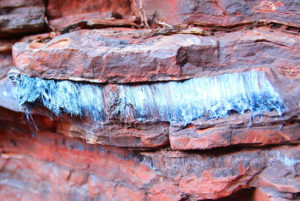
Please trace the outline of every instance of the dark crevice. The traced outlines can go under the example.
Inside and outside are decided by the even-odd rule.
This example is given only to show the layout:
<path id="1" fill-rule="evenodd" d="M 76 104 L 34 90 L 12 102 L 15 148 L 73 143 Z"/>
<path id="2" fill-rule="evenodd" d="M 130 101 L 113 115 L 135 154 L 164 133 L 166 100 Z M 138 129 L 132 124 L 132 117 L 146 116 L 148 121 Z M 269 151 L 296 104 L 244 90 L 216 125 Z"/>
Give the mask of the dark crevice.
<path id="1" fill-rule="evenodd" d="M 63 33 L 68 33 L 74 31 L 82 29 L 100 29 L 118 27 L 137 28 L 138 28 L 138 25 L 134 22 L 133 22 L 126 20 L 113 21 L 111 20 L 102 20 L 102 22 L 100 21 L 96 22 L 90 21 L 80 21 L 74 24 L 72 24 L 60 30 L 60 33 L 65 34 Z"/>
<path id="2" fill-rule="evenodd" d="M 295 26 L 289 25 L 282 23 L 276 22 L 270 21 L 272 22 L 262 21 L 256 21 L 252 22 L 247 22 L 230 25 L 221 25 L 209 24 L 194 22 L 189 23 L 195 26 L 205 28 L 207 33 L 210 33 L 207 35 L 213 35 L 218 32 L 222 33 L 223 32 L 227 33 L 236 31 L 244 29 L 252 29 L 260 27 L 267 27 L 271 29 L 277 29 L 286 32 L 295 34 L 299 34 L 300 32 L 300 28 Z"/>
<path id="3" fill-rule="evenodd" d="M 299 142 L 295 142 L 294 144 L 286 143 L 276 144 L 272 144 L 261 146 L 245 146 L 245 144 L 234 145 L 223 147 L 218 147 L 210 149 L 200 150 L 176 150 L 169 148 L 161 148 L 158 150 L 153 149 L 151 150 L 146 150 L 142 152 L 145 152 L 150 153 L 154 153 L 158 151 L 172 152 L 177 151 L 191 155 L 202 155 L 217 157 L 219 156 L 231 154 L 243 151 L 256 151 L 260 150 L 261 151 L 265 151 L 284 146 L 289 145 L 290 147 L 293 146 L 295 147 L 298 146 Z"/>
<path id="4" fill-rule="evenodd" d="M 252 201 L 253 199 L 253 194 L 255 189 L 253 188 L 249 188 L 251 189 L 244 189 L 236 192 L 226 197 L 218 199 L 213 200 L 209 199 L 207 200 L 200 200 L 203 201 Z"/>

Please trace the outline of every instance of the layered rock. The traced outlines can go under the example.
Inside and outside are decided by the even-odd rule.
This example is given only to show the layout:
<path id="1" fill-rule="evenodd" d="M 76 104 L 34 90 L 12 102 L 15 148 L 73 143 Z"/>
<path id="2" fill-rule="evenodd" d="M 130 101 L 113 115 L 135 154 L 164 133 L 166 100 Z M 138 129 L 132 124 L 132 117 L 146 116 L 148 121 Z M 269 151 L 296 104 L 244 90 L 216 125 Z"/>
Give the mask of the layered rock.
<path id="1" fill-rule="evenodd" d="M 44 0 L 20 0 L 18 1 L 1 1 L 0 4 L 1 15 L 0 16 L 0 36 L 9 37 L 13 35 L 21 35 L 33 33 L 43 31 L 45 28 L 45 23 L 44 19 L 45 15 L 45 5 Z"/>
<path id="2" fill-rule="evenodd" d="M 82 30 L 59 36 L 48 42 L 39 41 L 35 43 L 16 43 L 13 48 L 13 55 L 16 66 L 24 73 L 33 76 L 49 79 L 66 79 L 78 81 L 88 81 L 102 83 L 123 83 L 148 82 L 189 79 L 190 78 L 217 75 L 225 73 L 248 70 L 256 68 L 267 67 L 273 70 L 282 76 L 299 80 L 298 44 L 299 38 L 280 31 L 261 28 L 251 30 L 244 30 L 215 37 L 207 36 L 200 36 L 189 34 L 175 34 L 168 36 L 158 36 L 150 37 L 156 31 L 109 29 L 111 30 Z M 293 68 L 294 75 L 284 75 L 289 68 Z M 276 57 L 282 55 L 281 59 Z"/>
<path id="3" fill-rule="evenodd" d="M 285 0 L 284 1 L 268 0 L 258 1 L 260 0 L 248 1 L 244 0 L 238 1 L 228 1 L 224 0 L 212 1 L 208 0 L 202 1 L 192 0 L 188 1 L 182 0 L 171 0 L 167 2 L 156 0 L 143 0 L 141 6 L 139 2 L 137 7 L 142 7 L 146 16 L 151 19 L 151 16 L 155 15 L 158 20 L 172 25 L 177 24 L 189 23 L 193 24 L 216 27 L 224 27 L 237 26 L 249 23 L 272 22 L 277 22 L 294 26 L 299 28 L 300 19 L 297 12 L 300 6 L 298 2 Z M 136 11 L 137 15 L 139 14 L 138 8 Z"/>
<path id="4" fill-rule="evenodd" d="M 32 78 L 27 79 L 25 75 L 14 79 L 19 80 L 22 92 L 19 96 L 22 104 L 27 102 L 33 103 L 38 99 L 43 100 L 41 103 L 57 115 L 62 111 L 76 115 L 90 116 L 103 124 L 103 128 L 97 126 L 84 133 L 87 128 L 78 123 L 69 130 L 79 130 L 81 138 L 90 139 L 94 135 L 94 140 L 87 140 L 93 143 L 120 145 L 112 136 L 127 136 L 131 139 L 140 135 L 132 135 L 130 129 L 145 125 L 142 130 L 150 129 L 150 133 L 142 132 L 151 139 L 160 139 L 156 145 L 145 143 L 128 143 L 127 146 L 140 147 L 146 144 L 153 146 L 164 146 L 169 134 L 171 147 L 175 149 L 205 149 L 235 145 L 248 144 L 263 146 L 267 144 L 298 143 L 299 137 L 299 94 L 298 47 L 299 37 L 289 38 L 290 34 L 284 33 L 279 30 L 270 31 L 264 27 L 252 30 L 240 31 L 214 37 L 188 34 L 178 34 L 154 36 L 146 39 L 133 37 L 134 30 L 122 32 L 118 29 L 106 30 L 79 31 L 59 36 L 46 43 L 25 42 L 14 45 L 14 61 L 21 74 L 59 80 L 50 81 Z M 187 81 L 179 82 L 154 83 L 152 82 L 182 79 L 193 78 Z M 108 137 L 108 133 L 117 129 L 122 121 L 128 125 Z M 136 31 L 142 37 L 149 36 L 150 31 Z M 75 84 L 79 81 L 88 81 L 92 84 Z M 286 55 L 282 58 L 276 58 L 277 54 Z M 140 58 L 146 62 L 139 66 Z M 138 85 L 131 85 L 135 82 L 145 82 Z M 71 80 L 76 82 L 58 81 L 65 79 Z M 166 72 L 161 70 L 161 65 L 165 66 Z M 80 36 L 82 36 L 82 41 L 74 39 Z M 61 93 L 65 95 L 64 99 L 60 100 Z M 34 85 L 39 85 L 40 89 L 36 90 Z M 160 124 L 159 129 L 151 129 Z M 234 111 L 242 115 L 233 115 Z M 291 72 L 289 65 L 294 66 Z M 238 39 L 234 39 L 239 35 L 243 35 Z M 92 40 L 100 42 L 88 42 Z M 20 76 L 17 72 L 14 76 Z M 247 113 L 248 109 L 252 114 Z"/>
<path id="5" fill-rule="evenodd" d="M 186 126 L 179 125 L 173 126 L 170 130 L 170 144 L 173 149 L 183 150 L 206 149 L 217 147 L 224 147 L 234 145 L 241 146 L 245 145 L 260 146 L 264 146 L 270 144 L 292 143 L 299 144 L 300 130 L 299 121 L 298 117 L 291 116 L 287 116 L 284 118 L 278 118 L 277 113 L 273 118 L 271 113 L 262 117 L 253 117 L 249 114 L 246 115 L 232 115 L 226 119 L 212 120 L 208 121 L 204 119 L 197 120 Z M 287 123 L 292 122 L 294 123 Z"/>
<path id="6" fill-rule="evenodd" d="M 137 26 L 134 22 L 135 18 L 132 14 L 130 0 L 124 0 L 113 1 L 101 0 L 100 1 L 94 0 L 84 1 L 74 0 L 62 1 L 52 0 L 48 1 L 47 11 L 49 19 L 49 25 L 52 29 L 59 30 L 65 32 L 78 27 L 101 27 L 126 26 L 130 27 L 133 26 Z"/>
<path id="7" fill-rule="evenodd" d="M 123 0 L 115 1 L 104 0 L 98 1 L 14 0 L 0 2 L 0 37 L 7 37 L 0 42 L 0 199 L 11 200 L 237 200 L 245 201 L 278 200 L 299 200 L 300 186 L 299 180 L 300 148 L 300 93 L 299 4 L 294 1 L 174 1 Z M 37 35 L 27 35 L 35 32 L 45 32 Z"/>
<path id="8" fill-rule="evenodd" d="M 44 127 L 32 134 L 25 118 L 21 119 L 22 113 L 14 113 L 1 109 L 1 146 L 2 170 L 1 175 L 2 195 L 7 196 L 5 192 L 15 192 L 12 199 L 23 195 L 28 199 L 48 200 L 65 199 L 71 200 L 75 199 L 84 200 L 88 199 L 121 200 L 141 200 L 146 199 L 151 200 L 214 199 L 226 196 L 241 189 L 259 186 L 263 188 L 270 188 L 278 192 L 296 199 L 299 188 L 299 146 L 283 146 L 266 149 L 234 150 L 227 152 L 220 150 L 193 153 L 179 151 L 165 150 L 145 152 L 137 151 L 130 151 L 125 149 L 86 144 L 79 140 L 56 134 L 52 128 L 54 124 L 48 119 L 43 120 Z"/>

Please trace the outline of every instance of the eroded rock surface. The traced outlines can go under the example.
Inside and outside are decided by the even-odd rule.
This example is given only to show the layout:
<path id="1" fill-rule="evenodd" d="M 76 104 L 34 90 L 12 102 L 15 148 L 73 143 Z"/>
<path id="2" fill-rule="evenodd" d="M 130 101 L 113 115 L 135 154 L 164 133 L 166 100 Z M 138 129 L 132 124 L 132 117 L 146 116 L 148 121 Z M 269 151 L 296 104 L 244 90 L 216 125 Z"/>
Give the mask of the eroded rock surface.
<path id="1" fill-rule="evenodd" d="M 44 19 L 45 15 L 45 5 L 44 0 L 5 0 L 0 1 L 0 12 L 1 10 L 0 19 L 0 36 L 9 37 L 13 35 L 21 35 L 33 33 L 43 31 L 45 28 L 45 23 Z"/>
<path id="2" fill-rule="evenodd" d="M 238 1 L 232 1 L 220 0 L 214 1 L 206 0 L 202 1 L 192 0 L 188 1 L 182 0 L 171 0 L 166 2 L 157 0 L 142 0 L 142 6 L 146 15 L 150 18 L 155 12 L 158 20 L 174 25 L 174 24 L 191 23 L 209 26 L 236 26 L 248 23 L 256 23 L 261 21 L 272 22 L 279 22 L 285 24 L 293 25 L 297 27 L 299 26 L 300 20 L 298 13 L 300 7 L 299 2 L 286 0 L 281 1 L 273 0 L 264 0 L 262 1 L 258 0 L 248 1 L 244 0 Z"/>
<path id="3" fill-rule="evenodd" d="M 24 195 L 30 199 L 49 200 L 66 198 L 72 200 L 76 198 L 80 200 L 91 199 L 111 199 L 122 200 L 122 196 L 126 196 L 127 200 L 179 200 L 184 197 L 194 199 L 214 199 L 226 196 L 241 189 L 252 187 L 271 188 L 277 192 L 297 198 L 297 194 L 299 190 L 299 146 L 283 146 L 265 149 L 233 150 L 226 152 L 219 150 L 194 153 L 168 150 L 152 151 L 148 152 L 138 151 L 130 151 L 125 149 L 95 145 L 89 145 L 79 140 L 63 136 L 50 130 L 53 125 L 49 119 L 44 120 L 44 127 L 37 131 L 31 132 L 25 119 L 19 117 L 23 114 L 13 113 L 3 109 L 2 114 L 6 113 L 5 118 L 1 118 L 1 175 L 2 195 L 6 196 L 6 189 L 15 193 L 11 199 Z M 60 188 L 56 188 L 59 183 Z"/>
<path id="4" fill-rule="evenodd" d="M 53 0 L 48 1 L 47 11 L 49 19 L 49 24 L 52 29 L 67 31 L 78 26 L 96 26 L 100 27 L 121 26 L 121 28 L 125 24 L 130 27 L 133 26 L 137 26 L 133 22 L 135 19 L 131 10 L 130 0 L 119 0 L 115 1 L 109 0 L 90 0 L 86 1 L 72 0 L 63 1 Z"/>
<path id="5" fill-rule="evenodd" d="M 299 78 L 299 37 L 278 31 L 261 28 L 253 30 L 240 31 L 215 37 L 186 34 L 176 34 L 168 36 L 158 36 L 150 37 L 152 33 L 148 31 L 124 30 L 117 29 L 105 30 L 82 30 L 59 36 L 46 43 L 42 42 L 34 43 L 16 43 L 13 48 L 13 55 L 15 64 L 22 72 L 32 76 L 50 79 L 65 79 L 97 82 L 102 83 L 123 83 L 150 82 L 174 80 L 182 80 L 190 78 L 217 75 L 227 72 L 243 71 L 261 67 L 267 67 L 280 72 L 292 67 L 296 71 L 294 77 Z M 282 55 L 281 59 L 276 57 Z"/>
<path id="6" fill-rule="evenodd" d="M 194 200 L 287 201 L 300 200 L 300 146 L 300 61 L 299 14 L 300 4 L 296 1 L 259 0 L 247 1 L 197 1 L 171 0 L 167 1 L 131 0 L 87 0 L 46 1 L 40 0 L 0 0 L 0 200 L 126 200 L 165 200 L 190 201 Z"/>

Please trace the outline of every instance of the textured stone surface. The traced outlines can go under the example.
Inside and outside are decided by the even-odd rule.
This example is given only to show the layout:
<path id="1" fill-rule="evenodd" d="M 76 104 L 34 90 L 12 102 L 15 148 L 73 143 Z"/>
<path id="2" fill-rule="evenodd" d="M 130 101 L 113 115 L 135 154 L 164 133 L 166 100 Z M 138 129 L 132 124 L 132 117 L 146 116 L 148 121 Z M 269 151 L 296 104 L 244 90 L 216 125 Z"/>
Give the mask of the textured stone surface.
<path id="1" fill-rule="evenodd" d="M 234 145 L 249 145 L 264 146 L 268 144 L 298 143 L 299 137 L 299 117 L 300 73 L 299 68 L 299 37 L 276 29 L 272 30 L 268 28 L 259 28 L 251 30 L 245 30 L 212 36 L 200 36 L 189 34 L 174 34 L 170 36 L 153 36 L 153 32 L 148 30 L 122 30 L 118 29 L 100 30 L 84 30 L 61 35 L 46 43 L 42 41 L 30 43 L 19 43 L 14 46 L 14 61 L 17 67 L 23 72 L 30 75 L 50 79 L 64 79 L 97 82 L 127 83 L 178 80 L 194 77 L 212 76 L 224 73 L 238 72 L 253 69 L 265 72 L 272 85 L 279 94 L 288 109 L 282 118 L 275 114 L 264 114 L 263 117 L 241 116 L 236 115 L 229 119 L 208 121 L 202 120 L 196 121 L 189 125 L 172 126 L 170 130 L 170 144 L 173 149 L 208 149 L 216 147 L 224 147 Z M 120 103 L 118 87 L 109 84 L 104 86 L 104 103 L 105 113 L 111 118 L 120 115 L 118 108 Z M 97 132 L 91 136 L 98 136 L 90 142 L 105 144 L 120 145 L 118 141 L 111 140 L 115 134 L 108 135 L 106 131 Z M 157 129 L 154 139 L 165 139 L 165 132 L 169 128 Z M 130 134 L 130 129 L 121 128 L 123 134 L 118 136 L 131 136 L 128 142 L 132 143 L 134 134 Z M 119 127 L 108 123 L 110 132 Z M 92 139 L 84 131 L 80 138 Z M 142 143 L 138 142 L 131 145 L 142 147 Z M 156 130 L 149 126 L 150 133 Z M 167 143 L 159 141 L 160 146 Z M 147 125 L 156 125 L 156 121 Z M 153 106 L 152 111 L 158 109 Z M 152 108 L 151 104 L 146 106 Z M 200 60 L 197 55 L 201 55 Z M 169 94 L 168 90 L 164 93 Z"/>
<path id="2" fill-rule="evenodd" d="M 77 121 L 78 122 L 62 122 L 57 125 L 57 132 L 67 136 L 80 138 L 85 139 L 87 143 L 91 144 L 112 145 L 122 147 L 145 148 L 155 148 L 164 146 L 169 144 L 169 123 L 147 123 L 135 122 L 127 123 L 116 122 L 106 123 L 102 125 L 91 123 L 83 124 Z"/>
<path id="3" fill-rule="evenodd" d="M 204 119 L 195 121 L 186 126 L 171 126 L 170 131 L 170 143 L 172 148 L 182 150 L 207 149 L 217 147 L 224 147 L 232 145 L 237 145 L 241 146 L 245 145 L 264 146 L 270 144 L 280 144 L 289 142 L 292 143 L 299 143 L 300 137 L 300 126 L 298 117 L 291 115 L 290 117 L 280 118 L 274 113 L 272 118 L 272 113 L 271 113 L 263 117 L 251 117 L 250 114 L 240 115 L 232 115 L 226 119 L 212 120 L 208 121 Z M 291 124 L 287 122 L 297 122 Z M 281 124 L 284 120 L 285 124 Z"/>
<path id="4" fill-rule="evenodd" d="M 44 19 L 45 15 L 45 4 L 43 0 L 11 0 L 7 1 L 3 0 L 0 2 L 0 36 L 9 37 L 13 35 L 22 35 L 42 31 L 45 29 L 45 23 Z"/>
<path id="5" fill-rule="evenodd" d="M 146 15 L 151 19 L 152 14 L 156 13 L 157 19 L 172 25 L 177 24 L 188 23 L 212 26 L 233 26 L 245 23 L 254 23 L 260 21 L 272 22 L 272 21 L 290 25 L 299 26 L 300 22 L 299 13 L 300 6 L 299 2 L 286 0 L 281 1 L 275 0 L 255 0 L 251 1 L 241 0 L 233 0 L 229 1 L 223 0 L 212 1 L 208 0 L 201 1 L 193 0 L 185 1 L 187 0 L 171 0 L 167 1 L 153 0 L 142 0 L 142 6 Z M 136 14 L 139 15 L 140 11 L 136 8 Z"/>
<path id="6" fill-rule="evenodd" d="M 34 130 L 35 128 L 45 130 L 49 129 L 66 136 L 83 139 L 86 143 L 91 144 L 110 145 L 122 147 L 140 148 L 142 149 L 163 147 L 169 144 L 169 123 L 163 122 L 127 122 L 127 123 L 118 121 L 112 122 L 100 123 L 94 122 L 86 118 L 72 118 L 68 115 L 64 115 L 59 117 L 54 117 L 48 111 L 39 109 L 41 110 L 32 110 L 32 117 L 24 114 L 15 118 L 21 118 L 24 115 L 28 118 L 28 120 L 23 122 L 22 126 L 28 124 Z M 11 91 L 13 90 L 12 85 L 5 79 L 0 80 L 0 92 L 1 106 L 8 108 L 11 110 L 17 111 L 25 113 L 26 112 L 23 108 L 19 107 L 17 100 L 13 97 L 9 96 Z M 3 117 L 2 120 L 6 118 L 10 119 L 8 110 L 0 109 Z M 45 115 L 51 116 L 52 122 L 49 127 L 45 128 L 45 122 L 51 122 Z"/>
<path id="7" fill-rule="evenodd" d="M 131 6 L 129 0 L 119 0 L 115 1 L 107 0 L 90 0 L 86 1 L 74 0 L 61 1 L 55 0 L 49 0 L 48 3 L 47 11 L 49 19 L 49 25 L 53 28 L 59 30 L 78 23 L 87 21 L 90 23 L 102 24 L 106 27 L 113 26 L 123 26 L 127 22 L 117 19 L 125 18 L 129 18 L 129 15 L 132 15 Z"/>
<path id="8" fill-rule="evenodd" d="M 44 120 L 44 127 L 32 134 L 25 121 L 20 118 L 15 118 L 20 115 L 7 111 L 6 119 L 1 119 L 0 129 L 1 133 L 1 178 L 11 178 L 1 180 L 2 188 L 0 196 L 8 196 L 4 192 L 14 192 L 12 199 L 24 194 L 28 199 L 53 200 L 65 198 L 83 200 L 89 199 L 120 200 L 141 200 L 145 199 L 152 200 L 162 199 L 169 200 L 178 200 L 184 197 L 194 199 L 214 199 L 223 197 L 244 188 L 255 187 L 271 187 L 280 193 L 288 193 L 296 198 L 300 185 L 298 176 L 299 156 L 299 146 L 285 146 L 268 149 L 237 150 L 226 153 L 219 151 L 193 153 L 165 150 L 148 152 L 130 151 L 125 149 L 86 144 L 81 141 L 50 132 L 53 122 Z M 57 188 L 58 182 L 61 187 Z"/>
<path id="9" fill-rule="evenodd" d="M 300 40 L 298 36 L 294 37 L 293 35 L 274 30 L 260 28 L 253 30 L 238 31 L 214 37 L 208 36 L 200 36 L 188 34 L 178 34 L 167 36 L 161 36 L 149 37 L 154 34 L 148 31 L 111 29 L 107 30 L 82 30 L 59 36 L 46 43 L 42 42 L 28 43 L 18 43 L 14 45 L 13 50 L 14 64 L 23 72 L 29 75 L 50 79 L 59 79 L 82 80 L 96 82 L 124 83 L 179 80 L 195 77 L 218 75 L 227 72 L 243 71 L 255 68 L 266 67 L 282 74 L 290 68 L 294 69 L 292 74 L 283 76 L 299 80 L 299 54 L 300 50 L 298 45 Z M 278 55 L 283 56 L 278 59 Z"/>
<path id="10" fill-rule="evenodd" d="M 287 193 L 281 193 L 277 191 L 272 188 L 264 187 L 260 188 L 257 188 L 254 193 L 254 201 L 287 201 L 295 199 L 298 199 L 294 197 L 294 195 Z"/>
<path id="11" fill-rule="evenodd" d="M 73 113 L 73 117 L 68 120 L 72 115 L 64 115 L 65 122 L 60 124 L 60 133 L 70 136 L 83 138 L 89 143 L 95 144 L 122 146 L 123 147 L 159 147 L 168 144 L 170 135 L 170 143 L 172 148 L 181 150 L 200 149 L 210 149 L 216 147 L 224 147 L 234 145 L 244 145 L 263 146 L 271 144 L 292 143 L 298 143 L 300 138 L 299 133 L 299 112 L 297 108 L 288 108 L 281 117 L 276 111 L 270 112 L 264 111 L 242 114 L 230 114 L 228 118 L 223 117 L 219 119 L 215 117 L 209 120 L 205 117 L 193 121 L 189 124 L 183 119 L 181 123 L 169 122 L 172 124 L 166 123 L 167 119 L 162 119 L 162 115 L 158 115 L 159 111 L 165 109 L 156 106 L 158 102 L 146 102 L 146 105 L 137 105 L 130 104 L 132 115 L 121 117 L 128 111 L 123 108 L 120 89 L 115 85 L 108 85 L 103 88 L 102 99 L 99 104 L 95 102 L 93 98 L 88 99 L 84 99 L 104 108 L 102 110 L 92 107 L 92 111 L 103 113 L 103 111 L 105 116 L 103 120 L 96 121 L 92 119 L 88 120 L 89 116 L 80 118 L 77 113 Z M 3 101 L 2 106 L 14 109 L 12 99 L 16 104 L 16 97 L 5 96 L 13 93 L 13 89 L 12 84 L 7 80 L 3 80 L 1 83 Z M 72 99 L 62 99 L 62 103 L 67 101 L 66 104 L 55 106 L 56 107 L 67 107 L 71 111 L 69 105 L 73 103 L 74 107 L 77 107 L 77 101 L 83 99 L 75 96 L 76 93 L 82 93 L 74 91 L 74 95 L 63 91 L 63 95 Z M 139 116 L 134 116 L 134 113 L 144 113 L 144 109 L 140 107 L 149 108 L 153 113 L 154 117 L 147 113 L 145 117 Z M 170 112 L 177 111 L 181 114 L 178 108 L 178 103 L 169 101 Z M 20 90 L 28 90 L 35 95 L 35 86 L 41 86 L 41 83 L 36 83 L 30 88 L 23 88 Z M 37 109 L 42 106 L 37 103 L 33 99 L 32 103 L 27 105 L 30 108 Z M 142 96 L 141 91 L 137 91 L 137 95 L 133 96 L 133 100 Z M 168 94 L 170 89 L 165 92 L 154 89 L 159 94 L 164 93 Z M 186 114 L 190 111 L 188 106 L 182 111 Z M 33 96 L 40 99 L 46 98 L 49 96 Z M 53 111 L 60 119 L 59 115 L 67 113 L 57 113 Z M 47 113 L 43 112 L 44 115 L 52 116 L 50 112 Z M 195 107 L 191 112 L 195 112 L 198 106 L 196 104 Z M 87 96 L 93 96 L 93 94 L 83 93 Z M 169 97 L 157 96 L 162 101 L 163 98 Z M 231 103 L 225 102 L 226 107 Z M 57 99 L 60 97 L 56 96 L 53 98 Z M 88 86 L 84 88 L 86 92 Z M 50 95 L 55 92 L 50 92 Z M 265 82 L 258 82 L 261 84 Z"/>
<path id="12" fill-rule="evenodd" d="M 166 1 L 148 0 L 89 0 L 85 1 L 77 0 L 0 0 L 0 53 L 0 200 L 10 201 L 23 200 L 143 200 L 190 201 L 194 200 L 241 201 L 283 201 L 300 200 L 300 146 L 300 65 L 299 32 L 300 22 L 299 13 L 300 5 L 297 1 L 281 0 L 224 1 L 170 0 Z M 11 80 L 16 83 L 22 73 L 34 77 L 22 90 L 29 89 L 32 94 L 24 105 L 20 108 L 17 98 L 25 100 L 26 91 L 17 92 Z M 50 85 L 62 81 L 60 93 L 54 93 L 59 85 Z M 41 105 L 50 100 L 55 104 L 45 105 L 51 112 Z M 39 78 L 50 79 L 46 82 L 33 82 Z M 207 82 L 193 82 L 205 78 Z M 219 97 L 217 103 L 210 97 Z M 258 74 L 265 79 L 256 80 Z M 104 119 L 94 121 L 103 114 Z M 211 109 L 200 113 L 204 107 Z M 177 123 L 177 113 L 182 117 Z M 215 79 L 214 76 L 221 77 L 229 79 Z M 79 85 L 80 90 L 73 90 Z"/>
<path id="13" fill-rule="evenodd" d="M 58 126 L 61 133 L 70 136 L 79 137 L 93 144 L 112 145 L 126 147 L 160 147 L 168 144 L 170 139 L 171 148 L 182 150 L 205 149 L 210 149 L 216 147 L 225 147 L 233 145 L 242 145 L 263 146 L 271 144 L 294 143 L 299 143 L 299 111 L 296 106 L 293 110 L 290 106 L 281 117 L 276 111 L 271 112 L 263 111 L 241 114 L 230 114 L 226 119 L 225 117 L 219 118 L 215 117 L 209 120 L 205 116 L 188 124 L 189 119 L 181 120 L 181 123 L 171 122 L 167 123 L 168 119 L 163 119 L 163 115 L 157 115 L 166 108 L 157 107 L 158 102 L 145 102 L 148 104 L 138 106 L 131 104 L 131 112 L 129 116 L 127 110 L 123 108 L 120 89 L 115 85 L 108 85 L 104 87 L 100 97 L 96 96 L 95 99 L 104 98 L 98 103 L 92 98 L 83 100 L 94 103 L 98 107 L 104 107 L 101 110 L 97 108 L 91 107 L 91 112 L 95 111 L 100 113 L 104 113 L 104 118 L 97 121 L 87 116 L 81 116 L 76 113 L 69 115 L 65 112 L 59 113 L 52 111 L 56 115 L 55 119 L 64 119 Z M 18 111 L 23 107 L 18 107 L 16 96 L 13 96 L 14 88 L 9 80 L 4 79 L 0 82 L 2 102 L 0 105 Z M 63 91 L 63 94 L 53 97 L 58 100 L 61 95 L 72 98 L 70 100 L 65 98 L 61 100 L 65 104 L 54 106 L 60 108 L 67 107 L 69 112 L 71 112 L 69 105 L 78 106 L 77 102 L 82 99 L 74 95 L 77 93 L 82 93 L 75 90 L 73 95 Z M 189 107 L 185 107 L 182 113 L 178 108 L 178 103 L 169 101 L 170 113 L 174 111 L 188 115 Z M 35 96 L 31 104 L 27 104 L 28 109 L 32 108 L 33 113 L 42 106 L 34 101 L 36 98 L 40 99 L 46 98 L 49 96 Z M 165 93 L 167 96 L 158 96 L 157 99 L 161 100 L 172 95 L 168 95 L 171 90 L 161 91 L 154 87 L 157 94 Z M 41 86 L 41 83 L 36 83 L 30 88 L 21 88 L 21 90 L 28 90 L 34 95 L 36 86 Z M 150 108 L 153 114 L 151 115 L 147 113 L 143 116 L 135 116 L 134 113 L 143 113 L 148 110 L 142 108 Z M 140 90 L 135 96 L 126 98 L 137 99 L 143 95 Z M 51 112 L 41 111 L 44 115 L 52 117 Z M 194 112 L 200 106 L 196 105 L 192 112 Z M 83 93 L 87 96 L 93 96 L 93 94 L 87 93 Z M 231 102 L 225 102 L 226 108 Z M 88 86 L 81 88 L 86 91 Z M 49 95 L 53 94 L 55 92 L 50 92 Z M 261 84 L 265 82 L 258 82 Z M 250 88 L 248 90 L 254 90 Z"/>
<path id="14" fill-rule="evenodd" d="M 181 77 L 181 67 L 176 64 L 176 56 L 181 46 L 198 46 L 204 57 L 209 57 L 210 53 L 217 54 L 217 41 L 211 38 L 200 38 L 196 36 L 188 35 L 177 35 L 165 37 L 155 37 L 144 41 L 133 37 L 146 34 L 148 31 L 125 30 L 122 32 L 119 30 L 83 30 L 59 36 L 45 44 L 40 44 L 40 48 L 31 48 L 35 46 L 24 43 L 19 43 L 14 46 L 14 60 L 17 67 L 29 75 L 49 78 L 79 80 L 83 80 L 99 82 L 115 82 L 119 83 L 183 79 L 188 77 L 187 72 L 183 72 Z M 214 65 L 208 61 L 202 61 L 208 65 Z M 216 58 L 212 56 L 211 61 Z M 201 63 L 201 60 L 196 62 Z"/>
<path id="15" fill-rule="evenodd" d="M 59 18 L 76 14 L 80 14 L 98 12 L 98 13 L 109 12 L 115 12 L 119 13 L 123 15 L 127 15 L 131 13 L 130 6 L 130 4 L 128 0 L 119 0 L 115 1 L 107 0 L 99 0 L 101 1 L 93 0 L 84 1 L 76 0 L 68 0 L 61 2 L 63 1 L 53 0 L 49 0 L 47 9 L 48 15 L 49 18 L 52 19 Z"/>

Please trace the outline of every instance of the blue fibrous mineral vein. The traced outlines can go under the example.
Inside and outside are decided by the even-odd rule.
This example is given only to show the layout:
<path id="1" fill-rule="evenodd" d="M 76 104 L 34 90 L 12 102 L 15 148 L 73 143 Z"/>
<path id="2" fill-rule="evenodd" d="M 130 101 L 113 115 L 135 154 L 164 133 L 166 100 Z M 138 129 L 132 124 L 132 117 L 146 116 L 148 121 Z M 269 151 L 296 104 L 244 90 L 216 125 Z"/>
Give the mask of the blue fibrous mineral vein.
<path id="1" fill-rule="evenodd" d="M 19 104 L 22 106 L 28 103 L 33 103 L 39 101 L 56 115 L 63 113 L 61 112 L 69 113 L 72 115 L 85 116 L 89 116 L 95 120 L 99 121 L 103 119 L 103 101 L 102 88 L 96 85 L 90 84 L 85 84 L 68 81 L 66 80 L 62 81 L 46 80 L 38 78 L 33 78 L 25 75 L 21 75 L 17 82 L 17 96 L 19 100 Z"/>
<path id="2" fill-rule="evenodd" d="M 174 81 L 158 83 L 134 85 L 124 84 L 118 85 L 118 93 L 117 109 L 119 114 L 120 120 L 155 121 L 180 122 L 188 123 L 194 120 L 202 117 L 209 118 L 222 118 L 227 116 L 233 111 L 241 114 L 246 111 L 250 111 L 254 113 L 275 110 L 281 115 L 284 111 L 285 107 L 280 97 L 265 76 L 265 72 L 253 71 L 239 73 L 225 74 L 216 77 L 196 78 L 184 81 Z M 97 121 L 103 121 L 108 119 L 104 114 L 104 102 L 103 89 L 106 85 L 81 83 L 70 81 L 63 81 L 47 80 L 21 75 L 17 82 L 17 95 L 21 106 L 39 101 L 56 115 L 63 113 L 70 113 L 71 115 L 88 116 Z"/>

